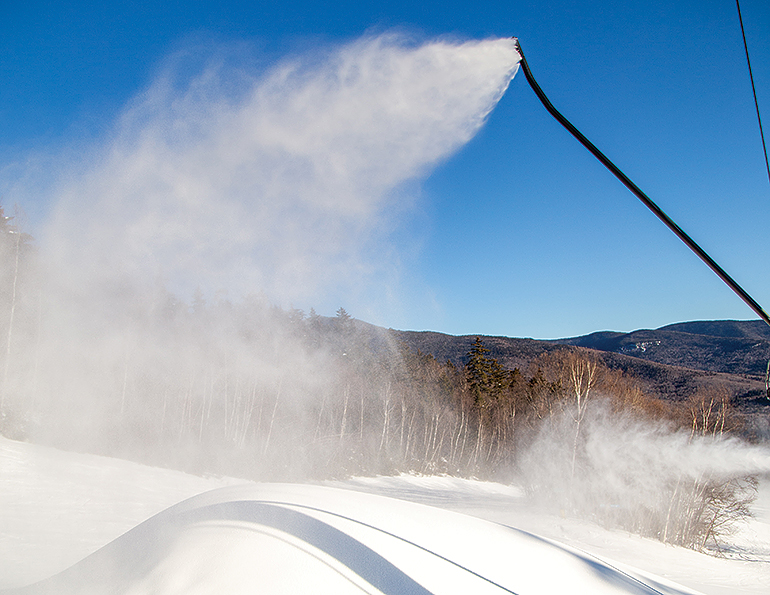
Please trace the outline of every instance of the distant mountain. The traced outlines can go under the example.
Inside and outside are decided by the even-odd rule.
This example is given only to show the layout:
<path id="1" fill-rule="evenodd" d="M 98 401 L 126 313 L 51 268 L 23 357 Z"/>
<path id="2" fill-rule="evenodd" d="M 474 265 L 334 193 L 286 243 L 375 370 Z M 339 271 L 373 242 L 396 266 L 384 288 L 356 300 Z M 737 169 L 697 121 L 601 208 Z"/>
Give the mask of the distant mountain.
<path id="1" fill-rule="evenodd" d="M 626 333 L 622 332 L 602 331 L 583 336 L 545 341 L 540 340 L 495 336 L 483 336 L 484 343 L 503 366 L 509 368 L 524 367 L 539 354 L 556 349 L 561 345 L 583 347 L 671 366 L 681 367 L 708 372 L 764 377 L 770 355 L 770 327 L 761 321 L 726 321 L 698 321 L 673 324 L 652 330 L 644 329 Z M 431 354 L 440 361 L 450 360 L 457 365 L 464 365 L 464 359 L 477 335 L 456 336 L 426 331 L 390 331 L 399 339 L 413 348 Z"/>
<path id="2" fill-rule="evenodd" d="M 599 332 L 579 337 L 560 339 L 552 342 L 559 344 L 585 347 L 602 351 L 632 356 L 649 361 L 711 372 L 745 375 L 764 376 L 770 357 L 770 326 L 759 320 L 745 321 L 725 320 L 721 321 L 698 321 L 673 324 L 652 330 L 639 330 L 627 333 L 609 332 Z"/>
<path id="3" fill-rule="evenodd" d="M 723 320 L 721 321 L 697 321 L 677 323 L 661 327 L 661 330 L 678 331 L 693 334 L 698 334 L 719 337 L 737 337 L 754 338 L 770 340 L 770 327 L 764 321 L 760 320 L 739 321 L 733 320 Z"/>
<path id="4" fill-rule="evenodd" d="M 727 320 L 677 323 L 653 330 L 639 330 L 629 333 L 604 331 L 578 337 L 547 341 L 509 337 L 476 335 L 454 336 L 435 332 L 389 331 L 393 337 L 410 347 L 432 355 L 439 361 L 452 361 L 455 365 L 463 366 L 474 339 L 479 336 L 494 358 L 507 369 L 519 368 L 525 370 L 536 364 L 536 358 L 544 353 L 569 346 L 581 347 L 596 350 L 607 366 L 637 379 L 648 392 L 666 400 L 678 401 L 685 399 L 701 390 L 718 387 L 727 390 L 741 413 L 755 418 L 756 423 L 769 425 L 770 403 L 765 397 L 765 373 L 770 357 L 770 327 L 761 321 L 739 321 Z"/>

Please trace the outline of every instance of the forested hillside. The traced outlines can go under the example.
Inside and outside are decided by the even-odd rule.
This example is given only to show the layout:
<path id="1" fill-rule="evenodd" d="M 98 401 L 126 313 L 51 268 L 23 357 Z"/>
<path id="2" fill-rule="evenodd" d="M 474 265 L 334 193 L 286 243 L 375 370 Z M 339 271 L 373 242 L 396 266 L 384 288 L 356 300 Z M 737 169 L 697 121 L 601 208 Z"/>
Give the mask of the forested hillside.
<path id="1" fill-rule="evenodd" d="M 710 321 L 677 324 L 654 331 L 636 331 L 632 333 L 599 332 L 583 337 L 545 341 L 504 337 L 482 337 L 493 356 L 506 367 L 526 369 L 539 357 L 569 345 L 590 349 L 606 367 L 634 379 L 647 394 L 670 403 L 681 403 L 704 391 L 725 391 L 737 413 L 745 418 L 745 426 L 749 432 L 767 435 L 770 400 L 766 399 L 765 372 L 770 356 L 770 327 L 760 321 Z M 441 361 L 451 361 L 457 365 L 464 365 L 467 352 L 475 336 L 454 336 L 431 332 L 393 331 L 400 340 L 411 347 L 431 354 Z"/>

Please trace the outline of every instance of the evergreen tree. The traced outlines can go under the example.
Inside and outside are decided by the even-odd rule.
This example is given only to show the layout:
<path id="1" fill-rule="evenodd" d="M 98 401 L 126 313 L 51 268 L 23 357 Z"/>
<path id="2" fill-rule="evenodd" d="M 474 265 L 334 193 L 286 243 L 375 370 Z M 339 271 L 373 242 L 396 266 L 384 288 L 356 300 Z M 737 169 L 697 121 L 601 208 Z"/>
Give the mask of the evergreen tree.
<path id="1" fill-rule="evenodd" d="M 335 326 L 339 334 L 340 338 L 347 342 L 351 340 L 354 333 L 354 326 L 353 319 L 343 307 L 340 307 L 336 312 L 336 317 L 334 320 Z"/>
<path id="2" fill-rule="evenodd" d="M 465 366 L 465 378 L 475 404 L 482 409 L 487 407 L 501 396 L 509 384 L 509 375 L 496 359 L 488 357 L 489 349 L 485 348 L 480 338 L 477 337 L 467 355 L 468 361 Z"/>

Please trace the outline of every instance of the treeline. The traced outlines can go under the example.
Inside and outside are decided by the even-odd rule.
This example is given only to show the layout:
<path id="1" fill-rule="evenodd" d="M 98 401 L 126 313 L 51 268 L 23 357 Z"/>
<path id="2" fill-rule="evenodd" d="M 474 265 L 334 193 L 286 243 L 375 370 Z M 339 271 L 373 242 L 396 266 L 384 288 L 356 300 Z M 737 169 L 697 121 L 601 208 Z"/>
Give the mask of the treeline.
<path id="1" fill-rule="evenodd" d="M 725 394 L 700 394 L 684 404 L 670 404 L 644 392 L 633 379 L 602 364 L 593 351 L 568 347 L 539 355 L 524 369 L 504 369 L 477 338 L 460 366 L 399 344 L 391 332 L 355 320 L 341 307 L 333 318 L 275 306 L 258 294 L 235 303 L 220 298 L 207 303 L 200 293 L 188 305 L 162 288 L 119 287 L 91 294 L 61 291 L 56 284 L 42 282 L 30 239 L 0 212 L 0 330 L 2 334 L 0 424 L 3 435 L 203 473 L 227 474 L 260 480 L 307 480 L 369 474 L 438 473 L 521 482 L 534 500 L 666 541 L 700 549 L 715 545 L 731 522 L 746 515 L 754 492 L 751 478 L 703 471 L 696 476 L 672 464 L 653 478 L 648 465 L 636 470 L 627 460 L 617 482 L 630 489 L 596 492 L 612 471 L 604 468 L 596 454 L 608 449 L 600 440 L 625 440 L 657 428 L 661 441 L 675 435 L 683 447 L 705 438 L 714 440 L 737 429 Z M 611 427 L 626 428 L 624 438 L 602 436 Z M 652 486 L 642 490 L 634 482 L 646 481 Z"/>

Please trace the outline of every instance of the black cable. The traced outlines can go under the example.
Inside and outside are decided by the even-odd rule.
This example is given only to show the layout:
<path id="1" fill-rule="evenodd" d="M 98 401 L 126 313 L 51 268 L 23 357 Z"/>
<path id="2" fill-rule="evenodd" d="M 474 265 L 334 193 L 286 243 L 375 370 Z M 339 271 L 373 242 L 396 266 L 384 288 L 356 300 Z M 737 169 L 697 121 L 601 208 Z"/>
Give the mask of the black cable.
<path id="1" fill-rule="evenodd" d="M 604 165 L 672 231 L 764 321 L 770 326 L 770 317 L 754 299 L 715 262 L 711 257 L 670 218 L 633 182 L 553 106 L 535 80 L 530 70 L 517 38 L 513 38 L 521 59 L 520 64 L 530 86 L 549 113 L 560 123 Z"/>
<path id="2" fill-rule="evenodd" d="M 747 62 L 758 121 L 763 150 L 768 174 L 768 180 L 770 183 L 770 160 L 768 160 L 768 154 L 766 146 L 756 92 L 750 60 L 748 48 L 742 16 L 739 0 L 736 0 L 736 4 Z M 766 397 L 770 400 L 770 361 L 769 359 L 765 379 L 766 391 Z"/>
<path id="3" fill-rule="evenodd" d="M 770 183 L 770 160 L 768 160 L 768 154 L 765 141 L 756 92 L 750 60 L 741 11 L 739 0 L 736 0 L 736 2 L 745 51 L 752 89 L 758 121 L 763 149 L 766 162 L 768 176 L 768 180 Z"/>

